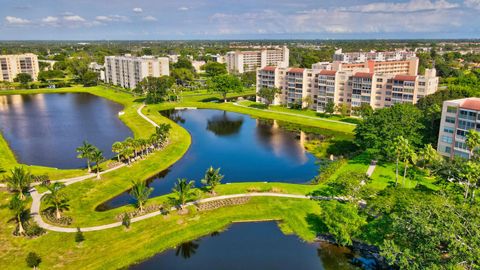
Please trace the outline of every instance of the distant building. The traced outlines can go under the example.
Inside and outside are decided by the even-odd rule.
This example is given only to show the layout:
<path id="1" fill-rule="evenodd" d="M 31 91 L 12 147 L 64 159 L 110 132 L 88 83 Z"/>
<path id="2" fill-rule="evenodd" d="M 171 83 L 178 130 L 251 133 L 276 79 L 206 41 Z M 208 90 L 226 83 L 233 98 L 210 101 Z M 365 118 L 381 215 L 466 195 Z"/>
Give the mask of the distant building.
<path id="1" fill-rule="evenodd" d="M 130 55 L 123 56 L 105 56 L 105 82 L 108 83 L 121 86 L 125 88 L 135 88 L 138 83 L 148 76 L 157 77 L 169 75 L 169 58 L 163 57 L 158 58 L 153 56 L 134 57 Z"/>
<path id="2" fill-rule="evenodd" d="M 470 158 L 470 152 L 465 142 L 468 131 L 472 129 L 480 132 L 480 98 L 467 98 L 455 100 L 444 101 L 442 111 L 437 150 L 441 155 L 452 158 L 457 157 Z"/>
<path id="3" fill-rule="evenodd" d="M 391 61 L 377 61 L 369 59 L 364 62 L 348 63 L 337 61 L 332 63 L 324 62 L 313 64 L 311 69 L 268 66 L 257 70 L 257 91 L 263 87 L 277 87 L 282 91 L 275 100 L 273 104 L 284 104 L 288 106 L 300 104 L 304 107 L 308 106 L 312 109 L 323 112 L 330 101 L 337 105 L 346 104 L 349 108 L 358 107 L 365 103 L 375 109 L 389 107 L 396 103 L 410 103 L 414 104 L 421 98 L 437 91 L 438 85 L 438 80 L 435 69 L 427 69 L 424 75 L 417 75 L 418 65 L 418 58 L 411 58 L 409 55 L 407 60 L 402 59 Z M 262 102 L 261 98 L 257 96 L 257 101 Z"/>
<path id="4" fill-rule="evenodd" d="M 192 61 L 192 65 L 195 70 L 196 73 L 201 73 L 206 72 L 200 68 L 202 67 L 202 66 L 206 64 L 206 62 L 204 61 L 198 61 L 194 60 L 196 61 Z"/>
<path id="5" fill-rule="evenodd" d="M 222 55 L 218 54 L 213 55 L 211 54 L 207 54 L 207 56 L 210 56 L 212 60 L 212 61 L 220 63 L 225 63 L 226 61 L 226 57 Z"/>
<path id="6" fill-rule="evenodd" d="M 101 65 L 96 62 L 91 62 L 89 65 L 89 69 L 92 71 L 97 73 L 98 75 L 99 80 L 104 81 L 105 81 L 105 69 L 104 65 Z"/>
<path id="7" fill-rule="evenodd" d="M 268 66 L 272 66 L 287 67 L 289 63 L 289 49 L 285 46 L 279 48 L 255 50 L 251 51 L 236 51 L 228 52 L 225 57 L 228 72 L 233 73 L 241 73 L 253 71 L 256 71 L 257 68 L 262 68 Z"/>
<path id="8" fill-rule="evenodd" d="M 44 71 L 48 70 L 52 70 L 54 69 L 54 65 L 59 61 L 53 60 L 38 60 L 39 63 L 45 63 Z"/>
<path id="9" fill-rule="evenodd" d="M 174 64 L 175 63 L 177 63 L 180 56 L 181 55 L 174 54 L 172 55 L 168 55 L 167 57 L 169 58 L 170 62 Z"/>
<path id="10" fill-rule="evenodd" d="M 395 51 L 385 51 L 355 52 L 343 53 L 341 48 L 334 53 L 333 57 L 333 61 L 336 61 L 344 63 L 362 63 L 366 62 L 370 60 L 378 62 L 389 61 L 402 61 L 407 60 L 411 58 L 416 58 L 416 53 L 412 51 L 399 50 Z"/>
<path id="11" fill-rule="evenodd" d="M 39 69 L 39 67 L 37 55 L 30 53 L 25 54 L 11 55 L 0 55 L 0 69 L 1 67 L 0 81 L 4 81 L 13 82 L 17 75 L 21 73 L 26 73 L 31 75 L 33 80 L 37 80 Z"/>

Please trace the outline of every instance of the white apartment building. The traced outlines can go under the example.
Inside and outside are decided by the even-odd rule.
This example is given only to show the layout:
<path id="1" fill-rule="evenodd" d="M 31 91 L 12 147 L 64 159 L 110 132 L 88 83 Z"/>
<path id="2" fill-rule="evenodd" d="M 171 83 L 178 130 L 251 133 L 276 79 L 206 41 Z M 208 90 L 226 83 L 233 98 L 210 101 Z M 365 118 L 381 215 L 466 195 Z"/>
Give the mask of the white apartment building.
<path id="1" fill-rule="evenodd" d="M 402 61 L 407 60 L 411 58 L 416 58 L 416 53 L 412 51 L 399 50 L 395 51 L 383 51 L 357 52 L 343 53 L 342 49 L 338 49 L 333 56 L 333 61 L 338 61 L 344 63 L 363 63 L 372 60 L 377 62 L 390 61 Z"/>
<path id="2" fill-rule="evenodd" d="M 276 87 L 282 91 L 272 103 L 277 105 L 284 104 L 288 106 L 295 104 L 302 104 L 302 108 L 306 106 L 305 97 L 310 96 L 312 101 L 309 108 L 323 112 L 328 102 L 333 101 L 336 105 L 345 104 L 349 107 L 358 107 L 364 104 L 368 104 L 375 109 L 389 107 L 396 103 L 410 103 L 414 104 L 421 98 L 437 91 L 438 80 L 435 69 L 427 69 L 425 75 L 407 75 L 403 73 L 397 74 L 391 71 L 380 73 L 375 71 L 374 67 L 364 66 L 343 68 L 342 64 L 336 63 L 318 63 L 313 65 L 311 69 L 289 68 L 268 66 L 257 70 L 257 91 L 263 87 Z M 261 98 L 257 96 L 257 102 L 263 102 Z M 395 67 L 393 62 L 388 66 Z"/>
<path id="3" fill-rule="evenodd" d="M 262 68 L 268 66 L 272 66 L 287 67 L 289 64 L 289 49 L 285 46 L 278 48 L 267 49 L 265 48 L 260 50 L 248 51 L 234 51 L 226 53 L 225 60 L 227 65 L 227 69 L 229 73 L 241 73 L 253 71 L 256 71 L 257 68 Z"/>
<path id="4" fill-rule="evenodd" d="M 158 58 L 153 56 L 148 56 L 136 57 L 129 55 L 123 56 L 105 56 L 105 82 L 108 83 L 121 86 L 125 88 L 135 88 L 138 83 L 146 77 L 157 77 L 169 75 L 169 57 L 162 57 Z"/>
<path id="5" fill-rule="evenodd" d="M 455 100 L 444 101 L 442 111 L 437 150 L 441 155 L 452 158 L 457 157 L 470 158 L 470 151 L 465 143 L 467 131 L 474 129 L 480 132 L 480 98 L 467 98 Z"/>
<path id="6" fill-rule="evenodd" d="M 31 75 L 33 80 L 37 80 L 39 69 L 39 67 L 37 55 L 30 53 L 25 54 L 11 55 L 0 55 L 0 66 L 1 72 L 0 77 L 0 81 L 4 81 L 13 82 L 17 75 L 21 73 L 26 73 Z"/>
<path id="7" fill-rule="evenodd" d="M 103 65 L 101 65 L 96 62 L 91 62 L 89 65 L 89 69 L 92 71 L 97 73 L 98 75 L 99 80 L 104 81 L 105 81 L 105 66 Z"/>

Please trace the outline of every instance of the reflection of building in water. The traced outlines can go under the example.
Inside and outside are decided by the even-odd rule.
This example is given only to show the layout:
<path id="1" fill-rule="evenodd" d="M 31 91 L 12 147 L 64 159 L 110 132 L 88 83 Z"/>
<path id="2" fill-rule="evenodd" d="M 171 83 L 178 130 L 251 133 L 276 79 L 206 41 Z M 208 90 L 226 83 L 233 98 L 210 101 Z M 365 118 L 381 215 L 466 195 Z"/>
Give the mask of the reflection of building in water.
<path id="1" fill-rule="evenodd" d="M 215 135 L 220 136 L 224 136 L 233 135 L 239 133 L 241 127 L 243 123 L 243 117 L 233 117 L 228 115 L 225 110 L 222 115 L 216 115 L 207 120 L 207 130 L 212 131 Z"/>
<path id="2" fill-rule="evenodd" d="M 307 136 L 303 131 L 299 133 L 282 129 L 276 120 L 262 120 L 256 119 L 257 130 L 257 137 L 262 145 L 272 149 L 275 155 L 279 157 L 285 156 L 293 159 L 300 164 L 305 164 L 308 160 L 304 146 Z M 297 137 L 301 138 L 298 141 Z"/>
<path id="3" fill-rule="evenodd" d="M 0 111 L 6 111 L 8 108 L 8 104 L 7 97 L 5 96 L 0 96 Z"/>

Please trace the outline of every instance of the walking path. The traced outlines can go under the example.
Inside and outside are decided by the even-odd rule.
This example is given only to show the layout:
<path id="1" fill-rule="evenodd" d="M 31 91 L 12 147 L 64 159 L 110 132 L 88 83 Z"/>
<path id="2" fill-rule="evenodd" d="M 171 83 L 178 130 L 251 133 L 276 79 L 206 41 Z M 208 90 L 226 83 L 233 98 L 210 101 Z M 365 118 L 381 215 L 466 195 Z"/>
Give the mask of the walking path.
<path id="1" fill-rule="evenodd" d="M 366 173 L 368 177 L 372 177 L 371 176 L 373 173 L 376 167 L 377 162 L 376 160 L 372 160 L 370 164 Z"/>
<path id="2" fill-rule="evenodd" d="M 304 118 L 315 120 L 330 122 L 356 126 L 356 124 L 334 120 L 326 119 L 317 117 L 309 116 L 298 114 L 285 112 L 269 110 L 270 109 L 263 109 L 255 108 L 239 104 L 235 102 L 234 101 L 233 105 L 249 109 L 262 111 L 286 115 Z"/>
<path id="3" fill-rule="evenodd" d="M 159 127 L 159 125 L 157 124 L 152 120 L 143 114 L 141 110 L 145 107 L 145 104 L 142 104 L 137 110 L 137 112 L 140 116 L 151 124 L 155 127 Z"/>
<path id="4" fill-rule="evenodd" d="M 186 207 L 214 201 L 218 201 L 227 199 L 247 197 L 273 197 L 315 200 L 333 200 L 344 201 L 348 198 L 340 197 L 310 196 L 278 193 L 243 193 L 241 194 L 236 194 L 219 196 L 202 199 L 187 203 L 182 207 Z M 33 200 L 31 210 L 35 222 L 42 228 L 52 231 L 68 233 L 78 232 L 76 228 L 72 228 L 60 227 L 44 222 L 39 213 L 40 211 L 40 205 L 41 197 L 46 193 L 39 194 L 34 187 L 30 192 Z M 113 223 L 96 226 L 80 228 L 80 230 L 84 232 L 99 231 L 122 226 L 122 222 L 115 222 Z M 163 214 L 159 210 L 140 216 L 131 219 L 132 223 L 151 218 Z M 176 211 L 177 207 L 172 207 L 170 211 Z"/>

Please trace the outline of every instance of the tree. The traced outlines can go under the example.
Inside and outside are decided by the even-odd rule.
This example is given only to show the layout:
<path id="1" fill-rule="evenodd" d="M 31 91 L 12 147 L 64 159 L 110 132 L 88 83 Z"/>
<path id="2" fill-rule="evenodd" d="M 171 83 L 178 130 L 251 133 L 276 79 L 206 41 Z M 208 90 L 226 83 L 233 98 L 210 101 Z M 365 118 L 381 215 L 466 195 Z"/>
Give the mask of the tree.
<path id="1" fill-rule="evenodd" d="M 175 195 L 176 195 L 179 206 L 182 210 L 184 204 L 194 195 L 194 189 L 193 191 L 194 185 L 194 181 L 188 181 L 187 179 L 183 178 L 181 179 L 177 179 L 177 183 L 175 183 L 174 187 L 172 190 Z"/>
<path id="2" fill-rule="evenodd" d="M 241 80 L 245 88 L 246 87 L 253 87 L 256 85 L 256 81 L 257 77 L 256 71 L 249 71 L 241 74 Z"/>
<path id="3" fill-rule="evenodd" d="M 126 229 L 130 229 L 129 228 L 131 224 L 131 220 L 130 216 L 126 213 L 125 212 L 122 218 L 122 225 L 125 226 Z"/>
<path id="4" fill-rule="evenodd" d="M 81 83 L 86 87 L 94 86 L 98 84 L 98 77 L 99 77 L 98 73 L 91 71 L 86 71 L 81 78 Z"/>
<path id="5" fill-rule="evenodd" d="M 172 87 L 175 82 L 174 78 L 169 76 L 153 77 L 150 76 L 145 78 L 138 84 L 134 90 L 134 92 L 141 94 L 146 94 L 146 103 L 156 103 L 161 102 L 168 99 L 168 90 Z"/>
<path id="6" fill-rule="evenodd" d="M 175 69 L 179 69 L 182 68 L 187 69 L 192 71 L 194 70 L 193 66 L 191 62 L 188 58 L 184 57 L 180 57 L 177 62 L 178 63 L 174 63 L 173 66 Z"/>
<path id="7" fill-rule="evenodd" d="M 354 113 L 364 119 L 372 115 L 374 111 L 370 104 L 364 103 L 362 103 L 359 107 L 355 107 L 352 109 Z"/>
<path id="8" fill-rule="evenodd" d="M 313 100 L 311 96 L 309 95 L 306 96 L 302 98 L 302 103 L 305 103 L 305 106 L 302 106 L 302 108 L 310 108 L 313 103 Z"/>
<path id="9" fill-rule="evenodd" d="M 399 166 L 399 164 L 402 152 L 402 143 L 405 139 L 401 136 L 399 136 L 395 138 L 393 142 L 389 147 L 388 152 L 388 154 L 391 158 L 392 156 L 395 161 L 396 167 L 395 173 L 396 171 L 395 186 L 399 185 L 398 184 Z"/>
<path id="10" fill-rule="evenodd" d="M 191 69 L 181 68 L 176 68 L 171 70 L 171 76 L 175 79 L 178 84 L 184 85 L 194 80 L 194 74 Z"/>
<path id="11" fill-rule="evenodd" d="M 242 85 L 240 81 L 236 76 L 228 74 L 223 74 L 218 76 L 212 77 L 209 81 L 209 89 L 214 92 L 216 92 L 221 93 L 225 103 L 226 101 L 227 103 L 227 94 L 233 92 L 241 92 L 242 90 Z"/>
<path id="12" fill-rule="evenodd" d="M 91 144 L 86 141 L 84 141 L 82 145 L 76 149 L 76 152 L 79 153 L 77 157 L 78 158 L 82 159 L 86 159 L 87 163 L 88 170 L 89 174 L 91 171 L 91 167 L 90 165 L 92 154 L 95 149 L 95 147 Z"/>
<path id="13" fill-rule="evenodd" d="M 220 174 L 220 168 L 216 169 L 215 169 L 211 166 L 205 173 L 204 177 L 201 181 L 201 183 L 207 187 L 212 194 L 215 194 L 215 187 L 220 184 L 224 176 Z"/>
<path id="14" fill-rule="evenodd" d="M 24 86 L 28 85 L 28 83 L 33 81 L 33 79 L 31 75 L 27 73 L 19 73 L 14 80 L 15 82 L 19 82 L 22 86 Z"/>
<path id="15" fill-rule="evenodd" d="M 96 178 L 99 179 L 100 179 L 100 167 L 99 167 L 101 162 L 105 159 L 102 151 L 96 148 L 95 148 L 93 152 L 91 154 L 91 158 L 92 162 L 94 162 L 96 166 Z"/>
<path id="16" fill-rule="evenodd" d="M 334 237 L 338 244 L 343 245 L 352 245 L 352 238 L 358 235 L 362 226 L 366 223 L 365 219 L 360 216 L 357 209 L 355 205 L 347 203 L 348 204 L 341 203 L 337 201 L 329 201 L 321 204 L 322 211 L 321 212 L 321 219 L 325 224 L 327 228 L 329 233 Z"/>
<path id="17" fill-rule="evenodd" d="M 112 144 L 112 152 L 116 153 L 117 155 L 118 162 L 120 162 L 120 157 L 121 155 L 124 151 L 125 147 L 123 143 L 121 142 L 116 142 Z"/>
<path id="18" fill-rule="evenodd" d="M 25 260 L 28 267 L 35 269 L 39 266 L 42 260 L 41 259 L 39 255 L 33 252 L 29 252 Z"/>
<path id="19" fill-rule="evenodd" d="M 25 234 L 24 223 L 26 223 L 29 218 L 29 212 L 26 208 L 26 202 L 18 197 L 19 196 L 13 196 L 9 204 L 9 207 L 12 212 L 14 216 L 13 221 L 14 219 L 17 224 L 17 232 L 20 236 Z"/>
<path id="20" fill-rule="evenodd" d="M 325 112 L 326 113 L 327 113 L 331 115 L 335 112 L 335 104 L 332 99 L 331 101 L 330 99 L 329 99 L 326 105 L 324 110 Z"/>
<path id="21" fill-rule="evenodd" d="M 277 95 L 281 93 L 281 92 L 278 88 L 272 87 L 263 87 L 258 90 L 257 95 L 258 96 L 264 100 L 266 105 L 268 106 L 273 103 L 274 100 Z"/>
<path id="22" fill-rule="evenodd" d="M 413 146 L 420 146 L 422 141 L 422 131 L 424 127 L 420 120 L 421 118 L 421 112 L 411 104 L 395 104 L 394 106 L 377 110 L 370 116 L 356 126 L 355 131 L 355 143 L 364 149 L 372 149 L 376 152 L 388 157 L 387 151 L 390 147 L 393 140 L 398 137 L 401 136 L 407 140 Z"/>
<path id="23" fill-rule="evenodd" d="M 465 142 L 468 148 L 470 153 L 469 157 L 472 158 L 474 157 L 474 152 L 477 147 L 480 147 L 480 132 L 475 131 L 475 129 L 470 129 L 466 135 L 466 138 Z"/>
<path id="24" fill-rule="evenodd" d="M 46 82 L 44 81 L 46 81 L 57 78 L 64 78 L 65 76 L 63 72 L 59 70 L 50 70 L 46 71 L 40 71 L 38 75 L 38 80 Z"/>
<path id="25" fill-rule="evenodd" d="M 5 176 L 3 180 L 7 183 L 7 187 L 18 194 L 20 200 L 24 200 L 25 198 L 24 192 L 28 192 L 28 191 L 32 182 L 32 176 L 30 172 L 24 169 L 24 167 L 16 167 L 11 170 L 11 175 Z"/>
<path id="26" fill-rule="evenodd" d="M 348 116 L 348 108 L 347 104 L 343 103 L 337 106 L 337 111 L 342 115 L 340 116 L 344 117 Z"/>
<path id="27" fill-rule="evenodd" d="M 212 77 L 224 74 L 228 74 L 227 73 L 226 65 L 221 63 L 215 62 L 207 62 L 203 67 L 203 68 L 205 71 L 207 76 Z"/>
<path id="28" fill-rule="evenodd" d="M 361 199 L 369 196 L 369 189 L 367 185 L 366 185 L 369 181 L 369 177 L 363 172 L 349 171 L 340 174 L 335 180 L 327 182 L 328 190 L 331 196 L 337 196 L 341 195 L 344 196 L 348 196 L 352 202 L 357 203 Z"/>
<path id="29" fill-rule="evenodd" d="M 43 197 L 45 201 L 49 204 L 50 204 L 55 208 L 56 218 L 59 219 L 61 218 L 61 211 L 65 209 L 68 209 L 68 200 L 63 192 L 64 187 L 65 189 L 65 184 L 58 182 L 56 182 L 46 186 L 49 192 Z"/>
<path id="30" fill-rule="evenodd" d="M 406 179 L 407 170 L 408 166 L 410 163 L 415 164 L 416 160 L 416 155 L 414 149 L 410 144 L 408 140 L 404 139 L 402 139 L 400 144 L 401 152 L 401 156 L 403 159 L 404 166 L 403 183 L 404 188 L 406 183 L 405 181 Z"/>
<path id="31" fill-rule="evenodd" d="M 77 244 L 83 242 L 85 239 L 84 235 L 83 234 L 83 233 L 80 228 L 77 227 L 77 232 L 75 234 L 75 241 Z"/>
<path id="32" fill-rule="evenodd" d="M 419 157 L 423 166 L 428 167 L 434 167 L 440 163 L 441 163 L 442 159 L 442 158 L 438 153 L 432 146 L 431 144 L 426 144 L 424 148 L 420 150 Z"/>
<path id="33" fill-rule="evenodd" d="M 136 201 L 137 206 L 140 210 L 140 212 L 144 212 L 144 206 L 148 199 L 153 189 L 152 187 L 147 187 L 146 183 L 143 181 L 140 181 L 136 182 L 132 182 L 133 184 L 130 194 Z"/>

